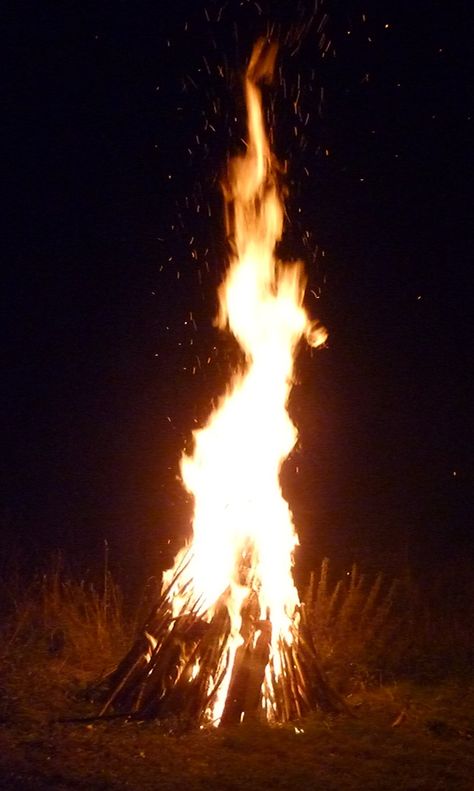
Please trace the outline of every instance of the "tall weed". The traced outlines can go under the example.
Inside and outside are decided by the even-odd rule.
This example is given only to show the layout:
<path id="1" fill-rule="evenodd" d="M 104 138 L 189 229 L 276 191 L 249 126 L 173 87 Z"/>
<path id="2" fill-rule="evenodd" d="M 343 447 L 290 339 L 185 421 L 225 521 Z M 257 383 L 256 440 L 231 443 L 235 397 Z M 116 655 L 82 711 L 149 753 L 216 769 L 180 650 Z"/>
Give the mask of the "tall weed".
<path id="1" fill-rule="evenodd" d="M 342 580 L 330 581 L 330 562 L 326 558 L 317 573 L 312 574 L 304 599 L 308 620 L 325 669 L 340 687 L 377 680 L 383 682 L 399 677 L 410 677 L 419 681 L 439 679 L 457 674 L 471 672 L 474 658 L 474 621 L 471 597 L 467 586 L 455 585 L 452 579 L 440 586 L 438 577 L 428 583 L 417 583 L 408 571 L 391 582 L 380 574 L 368 580 L 355 564 Z"/>

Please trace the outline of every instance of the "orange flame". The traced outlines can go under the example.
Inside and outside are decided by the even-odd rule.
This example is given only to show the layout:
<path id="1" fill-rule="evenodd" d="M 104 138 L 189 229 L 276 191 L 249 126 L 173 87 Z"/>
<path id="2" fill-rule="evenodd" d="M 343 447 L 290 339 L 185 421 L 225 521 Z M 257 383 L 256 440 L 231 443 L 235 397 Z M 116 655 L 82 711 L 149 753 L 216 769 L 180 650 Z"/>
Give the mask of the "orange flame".
<path id="1" fill-rule="evenodd" d="M 232 251 L 228 271 L 219 289 L 219 327 L 232 331 L 246 355 L 246 371 L 236 373 L 225 396 L 202 429 L 194 432 L 194 453 L 182 456 L 181 471 L 184 484 L 194 498 L 193 535 L 186 575 L 186 585 L 178 584 L 172 594 L 175 614 L 192 605 L 210 616 L 218 600 L 225 596 L 231 620 L 228 671 L 211 715 L 220 718 L 230 678 L 234 653 L 240 642 L 241 604 L 252 590 L 258 597 L 261 614 L 269 613 L 272 624 L 272 650 L 277 655 L 279 639 L 292 640 L 291 628 L 299 600 L 292 573 L 294 549 L 298 542 L 289 506 L 282 495 L 279 479 L 281 466 L 297 441 L 297 432 L 286 410 L 292 385 L 295 350 L 303 335 L 313 347 L 326 342 L 326 330 L 310 321 L 302 305 L 306 280 L 301 262 L 286 264 L 275 259 L 275 246 L 283 235 L 283 204 L 277 181 L 277 165 L 271 152 L 265 129 L 259 81 L 271 79 L 277 48 L 262 39 L 255 45 L 244 79 L 248 124 L 248 142 L 245 154 L 232 160 L 224 191 L 228 236 Z M 168 585 L 174 573 L 170 570 L 164 583 Z M 183 557 L 176 559 L 175 570 Z"/>

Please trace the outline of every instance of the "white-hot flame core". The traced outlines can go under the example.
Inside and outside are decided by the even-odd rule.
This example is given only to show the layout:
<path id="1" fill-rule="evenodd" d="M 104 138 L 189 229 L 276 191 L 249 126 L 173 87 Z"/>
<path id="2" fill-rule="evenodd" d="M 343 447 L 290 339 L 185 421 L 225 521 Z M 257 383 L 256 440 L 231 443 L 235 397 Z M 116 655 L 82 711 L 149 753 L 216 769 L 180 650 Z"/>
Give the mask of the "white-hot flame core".
<path id="1" fill-rule="evenodd" d="M 291 643 L 291 626 L 299 599 L 292 576 L 293 552 L 298 542 L 289 506 L 282 496 L 279 477 L 282 464 L 296 443 L 298 433 L 288 414 L 287 405 L 292 385 L 295 350 L 303 334 L 314 347 L 326 341 L 326 331 L 310 322 L 302 305 L 305 283 L 302 263 L 283 264 L 275 258 L 275 246 L 281 237 L 283 225 L 283 205 L 278 188 L 275 165 L 265 131 L 260 90 L 256 82 L 271 77 L 276 50 L 262 41 L 256 45 L 244 79 L 248 122 L 248 143 L 245 155 L 233 159 L 224 192 L 227 210 L 227 225 L 232 251 L 228 272 L 219 290 L 219 326 L 232 332 L 246 354 L 246 370 L 236 373 L 226 394 L 204 428 L 194 432 L 194 453 L 182 457 L 181 468 L 183 482 L 194 497 L 193 535 L 190 561 L 184 577 L 191 581 L 185 593 L 193 603 L 199 600 L 201 612 L 211 611 L 225 591 L 232 624 L 229 648 L 233 657 L 240 637 L 240 607 L 250 590 L 257 593 L 262 617 L 270 613 L 274 653 L 280 637 Z M 174 608 L 181 610 L 183 600 L 176 590 Z M 227 688 L 232 668 L 231 663 L 220 693 Z M 214 716 L 220 716 L 225 699 L 215 709 Z"/>

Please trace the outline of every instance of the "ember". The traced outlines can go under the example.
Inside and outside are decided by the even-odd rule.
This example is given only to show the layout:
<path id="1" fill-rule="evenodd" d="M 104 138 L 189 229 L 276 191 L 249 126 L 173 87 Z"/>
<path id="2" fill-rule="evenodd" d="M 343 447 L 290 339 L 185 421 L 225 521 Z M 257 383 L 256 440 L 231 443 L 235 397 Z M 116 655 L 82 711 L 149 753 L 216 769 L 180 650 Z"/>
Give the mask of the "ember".
<path id="1" fill-rule="evenodd" d="M 288 504 L 283 498 L 279 480 L 280 468 L 297 441 L 297 432 L 287 412 L 296 349 L 303 335 L 313 347 L 325 343 L 326 330 L 310 321 L 302 305 L 306 280 L 302 263 L 284 263 L 275 258 L 275 246 L 283 235 L 283 203 L 278 187 L 278 168 L 266 135 L 259 83 L 271 80 L 277 48 L 262 39 L 255 45 L 245 76 L 244 84 L 248 121 L 248 139 L 245 155 L 232 159 L 224 191 L 230 262 L 226 277 L 219 290 L 219 327 L 233 332 L 245 354 L 246 370 L 236 372 L 226 394 L 203 428 L 195 432 L 193 455 L 184 455 L 181 464 L 182 480 L 194 499 L 193 541 L 177 556 L 174 568 L 165 575 L 163 595 L 145 625 L 143 634 L 109 680 L 110 694 L 102 713 L 112 706 L 139 716 L 164 718 L 179 713 L 196 722 L 231 723 L 257 716 L 282 722 L 300 716 L 317 707 L 334 710 L 344 705 L 324 679 L 292 576 L 293 554 L 297 538 Z"/>

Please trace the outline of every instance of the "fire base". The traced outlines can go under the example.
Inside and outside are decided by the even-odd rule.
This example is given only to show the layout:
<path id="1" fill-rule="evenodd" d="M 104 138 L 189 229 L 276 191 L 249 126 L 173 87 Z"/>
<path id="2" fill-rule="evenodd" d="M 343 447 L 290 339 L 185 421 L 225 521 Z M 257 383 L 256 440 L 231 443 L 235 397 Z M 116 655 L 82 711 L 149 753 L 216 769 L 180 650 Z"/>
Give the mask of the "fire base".
<path id="1" fill-rule="evenodd" d="M 227 675 L 229 652 L 230 618 L 223 599 L 217 606 L 209 623 L 192 611 L 173 618 L 168 598 L 165 592 L 146 622 L 141 635 L 106 681 L 105 691 L 106 699 L 99 716 L 105 716 L 112 708 L 114 713 L 136 719 L 154 719 L 165 720 L 176 717 L 191 727 L 211 723 L 215 700 L 225 695 L 225 702 L 220 719 L 220 725 L 234 724 L 251 719 L 285 722 L 303 717 L 316 709 L 331 713 L 347 711 L 347 705 L 329 683 L 322 669 L 302 605 L 291 645 L 283 640 L 279 641 L 277 656 L 272 656 L 271 645 L 272 624 L 269 618 L 260 621 L 256 596 L 249 596 L 242 610 L 241 645 L 236 651 L 228 690 L 224 690 L 223 683 Z"/>

